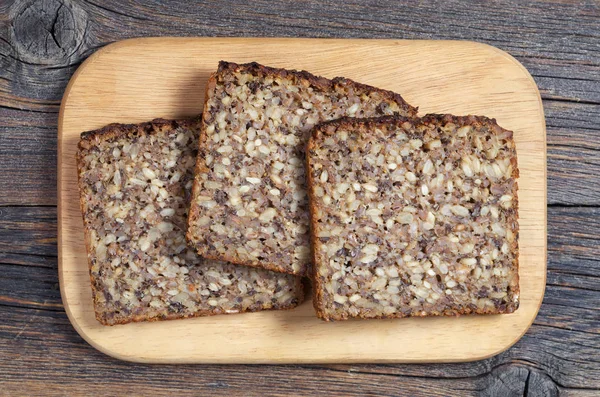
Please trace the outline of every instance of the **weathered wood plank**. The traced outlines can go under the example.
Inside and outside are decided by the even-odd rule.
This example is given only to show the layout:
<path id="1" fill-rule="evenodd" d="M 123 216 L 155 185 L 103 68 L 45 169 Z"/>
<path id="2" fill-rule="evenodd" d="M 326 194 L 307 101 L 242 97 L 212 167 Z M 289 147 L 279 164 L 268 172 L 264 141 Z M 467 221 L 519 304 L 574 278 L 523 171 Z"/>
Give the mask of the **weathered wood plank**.
<path id="1" fill-rule="evenodd" d="M 586 205 L 600 205 L 600 184 L 597 179 L 600 174 L 600 106 L 596 105 L 557 101 L 544 101 L 544 105 L 547 127 L 547 161 L 548 183 L 548 204 Z"/>
<path id="2" fill-rule="evenodd" d="M 5 265 L 18 265 L 36 267 L 42 267 L 56 269 L 57 267 L 57 256 L 44 256 L 36 255 L 22 254 L 7 252 L 0 252 L 0 264 Z"/>
<path id="3" fill-rule="evenodd" d="M 552 272 L 587 276 L 600 277 L 600 208 L 579 207 L 559 208 L 548 208 L 548 270 Z"/>
<path id="4" fill-rule="evenodd" d="M 183 35 L 228 36 L 234 35 L 393 38 L 422 39 L 469 39 L 491 44 L 508 51 L 527 66 L 537 82 L 544 97 L 560 101 L 545 101 L 548 123 L 549 161 L 549 204 L 596 204 L 600 198 L 600 185 L 592 182 L 600 167 L 597 156 L 600 115 L 596 104 L 600 103 L 600 61 L 594 56 L 600 49 L 599 6 L 591 0 L 580 4 L 548 2 L 526 3 L 514 1 L 504 5 L 468 4 L 454 1 L 442 4 L 407 4 L 399 6 L 392 2 L 352 2 L 341 8 L 335 3 L 272 4 L 268 2 L 222 6 L 216 3 L 198 7 L 183 1 L 173 5 L 148 7 L 139 1 L 123 5 L 116 1 L 75 3 L 52 0 L 45 2 L 44 14 L 30 3 L 4 3 L 3 9 L 8 17 L 0 22 L 0 120 L 0 154 L 8 160 L 0 163 L 0 184 L 11 187 L 0 191 L 0 203 L 11 204 L 46 205 L 55 204 L 56 120 L 59 102 L 70 77 L 80 62 L 97 48 L 110 42 L 135 36 Z M 572 146 L 572 139 L 588 142 L 584 151 Z M 38 46 L 32 35 L 49 44 L 48 48 Z M 73 28 L 75 33 L 61 33 L 61 29 Z M 38 25 L 34 25 L 36 12 L 41 15 Z M 53 15 L 57 18 L 51 26 L 47 19 Z M 49 29 L 23 29 L 40 25 Z M 580 101 L 585 103 L 565 103 L 561 101 Z"/>
<path id="5" fill-rule="evenodd" d="M 50 268 L 39 268 L 33 269 L 15 265 L 10 265 L 2 264 L 0 267 L 1 271 L 0 278 L 0 305 L 38 309 L 57 310 L 64 311 L 60 295 L 58 277 L 56 269 Z"/>
<path id="6" fill-rule="evenodd" d="M 533 327 L 517 345 L 496 357 L 473 363 L 429 365 L 359 365 L 254 367 L 250 366 L 202 366 L 202 377 L 197 377 L 198 366 L 177 366 L 177 378 L 169 375 L 168 367 L 135 365 L 108 359 L 91 348 L 76 335 L 61 309 L 56 273 L 53 266 L 39 268 L 27 266 L 30 258 L 34 266 L 38 264 L 38 255 L 4 256 L 17 263 L 9 264 L 0 259 L 0 317 L 7 320 L 0 323 L 0 350 L 10 359 L 0 362 L 0 372 L 6 379 L 7 390 L 17 390 L 25 369 L 29 371 L 27 382 L 32 391 L 47 384 L 48 395 L 81 392 L 89 383 L 86 373 L 111 373 L 110 377 L 95 381 L 99 391 L 111 390 L 128 378 L 128 385 L 119 392 L 137 390 L 152 393 L 174 389 L 181 393 L 220 394 L 235 394 L 250 390 L 262 395 L 314 395 L 321 388 L 327 395 L 398 395 L 400 389 L 414 394 L 435 395 L 505 395 L 510 392 L 542 391 L 553 396 L 559 391 L 574 393 L 579 389 L 600 388 L 600 315 L 597 303 L 600 299 L 600 290 L 597 286 L 600 275 L 600 262 L 589 259 L 597 254 L 600 246 L 600 208 L 550 207 L 549 212 L 549 262 L 548 285 L 543 305 Z M 34 244 L 38 239 L 52 241 L 55 237 L 55 229 L 51 227 L 53 220 L 45 220 L 42 224 L 43 233 L 29 237 L 22 235 L 19 250 Z M 25 224 L 34 224 L 37 219 L 50 219 L 55 209 L 42 207 L 29 210 L 23 218 Z M 563 254 L 586 249 L 591 257 Z M 78 369 L 85 366 L 85 374 Z M 186 387 L 180 386 L 185 379 Z"/>
<path id="7" fill-rule="evenodd" d="M 0 191 L 0 204 L 7 205 L 24 204 L 47 205 L 56 205 L 56 173 L 57 151 L 56 126 L 52 129 L 33 127 L 22 127 L 0 128 L 0 155 L 3 159 L 0 163 L 0 183 L 3 187 Z M 3 113 L 0 109 L 0 118 L 3 118 Z"/>
<path id="8" fill-rule="evenodd" d="M 583 101 L 600 102 L 600 62 L 593 54 L 599 50 L 597 19 L 599 5 L 592 0 L 560 4 L 554 1 L 526 2 L 512 1 L 494 4 L 453 1 L 441 3 L 411 3 L 399 5 L 394 2 L 352 1 L 341 6 L 334 2 L 273 3 L 268 1 L 244 2 L 230 2 L 226 7 L 216 2 L 199 6 L 183 1 L 149 7 L 142 2 L 90 1 L 76 5 L 68 1 L 61 9 L 59 0 L 46 1 L 46 14 L 38 12 L 40 26 L 55 14 L 57 23 L 48 29 L 23 29 L 33 24 L 32 17 L 35 7 L 23 7 L 23 2 L 5 6 L 11 19 L 3 21 L 8 25 L 0 46 L 5 61 L 3 73 L 9 84 L 10 92 L 34 99 L 28 106 L 41 106 L 40 100 L 58 101 L 75 65 L 96 48 L 109 42 L 136 36 L 239 36 L 340 37 L 475 40 L 491 44 L 508 51 L 524 62 L 534 75 L 539 75 L 538 83 L 546 96 Z M 60 37 L 60 27 L 73 27 L 72 32 Z M 50 40 L 48 30 L 57 32 L 58 45 Z M 28 43 L 49 43 L 48 48 Z M 53 63 L 53 68 L 39 67 Z"/>
<path id="9" fill-rule="evenodd" d="M 598 364 L 581 358 L 598 353 L 598 346 L 583 348 L 580 344 L 594 344 L 594 339 L 574 338 L 566 332 L 562 335 L 536 326 L 510 351 L 480 363 L 420 365 L 274 366 L 201 366 L 201 377 L 196 366 L 165 366 L 132 364 L 108 358 L 85 344 L 74 332 L 63 313 L 0 307 L 0 314 L 11 321 L 0 326 L 0 348 L 6 358 L 0 365 L 5 380 L 2 386 L 19 390 L 19 382 L 26 382 L 31 393 L 44 384 L 50 395 L 76 393 L 93 384 L 99 394 L 118 389 L 120 394 L 136 393 L 151 394 L 173 390 L 182 395 L 358 395 L 436 395 L 509 395 L 508 391 L 519 391 L 521 396 L 526 388 L 556 395 L 558 388 L 597 388 Z M 555 344 L 562 344 L 568 334 L 571 347 L 560 350 L 555 349 Z M 169 375 L 176 368 L 177 376 Z M 98 373 L 110 375 L 100 377 Z"/>
<path id="10" fill-rule="evenodd" d="M 15 254 L 26 254 L 48 256 L 57 256 L 56 234 L 57 232 L 56 211 L 56 207 L 0 207 L 0 252 L 5 252 Z"/>

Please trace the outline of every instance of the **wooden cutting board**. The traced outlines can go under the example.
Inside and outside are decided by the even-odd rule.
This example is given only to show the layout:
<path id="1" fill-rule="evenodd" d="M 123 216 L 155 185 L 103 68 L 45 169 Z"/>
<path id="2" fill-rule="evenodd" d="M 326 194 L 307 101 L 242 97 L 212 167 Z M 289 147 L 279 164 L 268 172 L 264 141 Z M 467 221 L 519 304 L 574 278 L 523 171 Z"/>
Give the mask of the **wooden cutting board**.
<path id="1" fill-rule="evenodd" d="M 150 38 L 126 40 L 104 47 L 89 58 L 77 71 L 67 87 L 60 110 L 58 139 L 59 225 L 59 270 L 62 299 L 69 318 L 82 337 L 102 352 L 121 359 L 149 363 L 262 363 L 447 362 L 483 359 L 507 349 L 525 333 L 535 318 L 543 298 L 546 275 L 546 154 L 544 113 L 536 84 L 524 67 L 506 53 L 493 47 L 473 42 L 443 41 L 208 38 Z M 326 77 L 342 76 L 400 93 L 423 114 L 428 112 L 485 115 L 496 118 L 501 126 L 514 131 L 521 174 L 519 181 L 520 215 L 520 265 L 521 307 L 513 314 L 506 315 L 354 321 L 326 323 L 316 318 L 310 300 L 291 311 L 253 313 L 107 327 L 98 323 L 94 317 L 76 179 L 75 152 L 80 133 L 114 122 L 137 123 L 158 117 L 177 118 L 201 114 L 206 81 L 221 59 L 239 63 L 253 61 L 276 67 L 304 69 Z"/>

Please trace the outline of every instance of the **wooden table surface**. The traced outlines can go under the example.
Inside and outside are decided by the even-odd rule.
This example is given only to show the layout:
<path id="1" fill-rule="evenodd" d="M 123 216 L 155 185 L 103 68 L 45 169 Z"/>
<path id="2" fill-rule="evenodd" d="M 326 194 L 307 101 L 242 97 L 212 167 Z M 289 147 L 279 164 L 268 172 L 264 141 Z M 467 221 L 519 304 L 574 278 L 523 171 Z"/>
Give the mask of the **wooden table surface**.
<path id="1" fill-rule="evenodd" d="M 194 4 L 184 0 L 170 2 L 144 1 L 7 0 L 0 2 L 0 395 L 260 395 L 440 395 L 547 395 L 600 396 L 600 5 L 598 1 L 553 0 L 534 2 L 498 2 L 465 4 L 456 1 L 440 2 L 349 1 L 255 1 L 237 4 L 218 1 Z M 515 346 L 495 357 L 477 362 L 456 364 L 390 365 L 185 366 L 141 365 L 118 361 L 92 349 L 72 328 L 63 309 L 58 286 L 56 232 L 56 131 L 59 102 L 69 79 L 82 60 L 107 43 L 139 36 L 219 36 L 330 37 L 475 40 L 497 46 L 513 55 L 528 68 L 539 86 L 546 114 L 548 154 L 548 275 L 545 299 L 534 325 Z"/>

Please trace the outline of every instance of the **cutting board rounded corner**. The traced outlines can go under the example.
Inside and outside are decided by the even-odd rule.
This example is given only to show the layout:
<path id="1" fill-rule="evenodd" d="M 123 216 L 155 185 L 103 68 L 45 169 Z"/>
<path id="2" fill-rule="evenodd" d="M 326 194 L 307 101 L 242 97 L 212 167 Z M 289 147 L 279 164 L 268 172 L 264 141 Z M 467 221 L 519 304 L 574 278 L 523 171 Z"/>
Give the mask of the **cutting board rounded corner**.
<path id="1" fill-rule="evenodd" d="M 515 66 L 525 77 L 529 82 L 531 91 L 535 93 L 538 99 L 539 109 L 544 120 L 544 143 L 545 141 L 545 136 L 546 132 L 545 127 L 545 121 L 543 109 L 543 104 L 541 96 L 539 89 L 535 80 L 526 67 L 517 59 L 507 52 L 499 48 L 489 44 L 473 41 L 469 41 L 472 45 L 500 55 Z"/>
<path id="2" fill-rule="evenodd" d="M 395 363 L 460 362 L 480 360 L 499 354 L 514 345 L 531 326 L 541 306 L 546 282 L 546 135 L 543 109 L 537 85 L 523 65 L 504 51 L 483 43 L 460 41 L 359 40 L 323 39 L 176 38 L 133 38 L 109 44 L 90 56 L 77 70 L 67 86 L 60 106 L 58 132 L 58 235 L 60 291 L 67 316 L 80 336 L 102 353 L 121 360 L 143 363 Z M 95 320 L 78 197 L 74 155 L 79 133 L 113 122 L 138 122 L 158 117 L 173 118 L 201 113 L 205 80 L 221 58 L 238 62 L 254 61 L 275 66 L 287 65 L 330 77 L 341 75 L 398 92 L 412 105 L 420 106 L 423 112 L 489 114 L 515 133 L 522 176 L 519 180 L 521 211 L 521 306 L 514 314 L 453 319 L 369 321 L 326 324 L 311 316 L 305 304 L 296 312 L 233 316 L 122 325 L 106 327 Z M 381 343 L 369 344 L 360 335 L 376 335 Z M 231 337 L 230 341 L 214 336 L 224 332 Z M 288 317 L 301 328 L 284 324 Z M 483 331 L 494 333 L 492 339 L 481 336 Z M 222 323 L 232 325 L 232 329 L 223 329 Z M 408 343 L 400 343 L 408 337 L 414 338 Z M 455 90 L 463 95 L 457 100 Z M 165 343 L 165 335 L 173 339 Z"/>
<path id="3" fill-rule="evenodd" d="M 79 320 L 77 318 L 72 312 L 63 292 L 63 283 L 60 279 L 61 277 L 59 276 L 60 289 L 61 295 L 67 316 L 71 324 L 78 334 L 92 347 L 102 353 L 113 358 L 124 361 L 143 363 L 149 363 L 146 361 L 142 360 L 135 356 L 131 357 L 123 354 L 113 348 L 108 344 L 102 343 L 106 340 L 89 335 L 86 331 L 90 329 L 90 326 Z M 90 300 L 91 298 L 91 289 L 90 291 Z"/>

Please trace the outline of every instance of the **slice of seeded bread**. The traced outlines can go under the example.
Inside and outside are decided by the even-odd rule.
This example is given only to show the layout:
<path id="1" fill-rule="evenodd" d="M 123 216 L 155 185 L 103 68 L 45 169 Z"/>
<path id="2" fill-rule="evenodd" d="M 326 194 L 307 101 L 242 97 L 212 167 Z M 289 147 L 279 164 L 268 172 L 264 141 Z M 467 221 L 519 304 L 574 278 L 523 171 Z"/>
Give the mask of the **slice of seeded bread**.
<path id="1" fill-rule="evenodd" d="M 344 116 L 367 117 L 381 115 L 397 114 L 413 117 L 418 110 L 407 104 L 398 94 L 357 83 L 344 78 L 329 80 L 309 73 L 270 68 L 253 63 L 243 65 L 221 62 L 217 72 L 210 78 L 207 89 L 200 143 L 187 236 L 190 242 L 201 256 L 209 258 L 299 275 L 304 275 L 310 263 L 309 224 L 305 179 L 304 150 L 312 127 L 318 123 Z"/>
<path id="2" fill-rule="evenodd" d="M 79 185 L 94 304 L 97 320 L 108 325 L 139 321 L 149 321 L 272 309 L 283 309 L 295 307 L 304 298 L 300 277 L 203 259 L 186 246 L 185 231 L 196 156 L 200 121 L 177 121 L 155 120 L 149 123 L 134 125 L 112 124 L 102 129 L 82 134 L 77 155 Z"/>
<path id="3" fill-rule="evenodd" d="M 421 119 L 386 117 L 371 119 L 342 119 L 317 126 L 307 146 L 307 164 L 313 249 L 314 303 L 318 316 L 326 320 L 342 320 L 350 318 L 385 318 L 415 316 L 510 313 L 517 309 L 519 304 L 518 263 L 518 238 L 517 157 L 512 133 L 498 126 L 494 120 L 472 116 L 428 115 Z"/>

